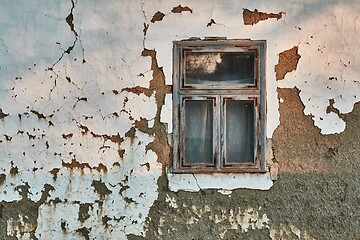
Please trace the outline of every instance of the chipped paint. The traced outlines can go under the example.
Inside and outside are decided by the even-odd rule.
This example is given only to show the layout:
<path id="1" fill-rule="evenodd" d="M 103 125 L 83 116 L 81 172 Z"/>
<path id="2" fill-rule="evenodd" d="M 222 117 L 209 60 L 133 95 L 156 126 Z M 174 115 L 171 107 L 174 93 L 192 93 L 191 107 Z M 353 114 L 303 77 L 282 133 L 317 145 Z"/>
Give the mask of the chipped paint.
<path id="1" fill-rule="evenodd" d="M 176 174 L 168 173 L 167 176 L 169 183 L 169 189 L 176 192 L 182 190 L 193 192 L 200 191 L 204 189 L 218 189 L 225 190 L 225 192 L 220 191 L 226 195 L 232 190 L 242 188 L 256 189 L 263 190 L 267 190 L 271 188 L 273 184 L 273 182 L 270 177 L 270 173 L 256 174 L 247 173 L 245 174 L 216 174 L 212 175 L 206 174 Z"/>
<path id="2" fill-rule="evenodd" d="M 183 6 L 179 5 L 175 7 L 171 10 L 171 12 L 176 13 L 181 13 L 185 11 L 187 11 L 191 13 L 193 13 L 193 10 L 187 6 L 181 7 Z"/>
<path id="3" fill-rule="evenodd" d="M 288 73 L 296 70 L 299 60 L 301 57 L 298 53 L 298 48 L 299 47 L 295 46 L 294 47 L 288 50 L 284 51 L 279 54 L 279 60 L 277 65 L 275 65 L 276 79 L 276 80 L 280 80 L 284 79 L 285 75 Z"/>
<path id="4" fill-rule="evenodd" d="M 270 18 L 273 18 L 278 20 L 282 18 L 283 12 L 276 13 L 268 13 L 260 12 L 256 9 L 253 11 L 252 11 L 248 9 L 244 9 L 243 12 L 243 20 L 245 25 L 253 25 L 258 23 L 258 22 L 266 20 Z"/>
<path id="5" fill-rule="evenodd" d="M 269 220 L 266 214 L 260 215 L 257 210 L 251 208 L 247 209 L 241 209 L 239 208 L 235 210 L 231 209 L 228 214 L 224 211 L 220 215 L 216 214 L 212 216 L 211 214 L 208 218 L 216 223 L 228 222 L 222 227 L 222 231 L 219 235 L 222 240 L 227 231 L 231 229 L 236 229 L 240 228 L 242 232 L 246 232 L 250 229 L 258 229 L 269 228 L 268 224 Z"/>
<path id="6" fill-rule="evenodd" d="M 184 216 L 174 215 L 172 217 L 175 223 L 181 223 L 186 225 L 190 228 L 200 224 L 200 222 L 209 221 L 209 224 L 217 226 L 216 231 L 212 232 L 211 238 L 222 239 L 228 239 L 227 234 L 233 231 L 239 232 L 239 234 L 234 236 L 240 237 L 241 232 L 245 234 L 254 230 L 261 230 L 267 233 L 264 236 L 268 239 L 276 240 L 277 239 L 314 239 L 305 231 L 291 224 L 286 225 L 282 224 L 278 226 L 272 223 L 268 216 L 263 211 L 261 207 L 255 209 L 250 207 L 246 208 L 240 207 L 227 209 L 221 206 L 215 209 L 208 205 L 198 207 L 194 205 L 190 206 L 184 203 L 181 210 L 177 209 L 174 211 L 183 211 Z M 169 234 L 170 229 L 166 227 L 167 216 L 160 216 L 157 232 L 157 238 L 163 238 L 165 234 Z M 169 202 L 170 196 L 166 195 L 165 201 Z M 170 202 L 168 207 L 173 208 L 170 204 Z M 175 201 L 173 197 L 171 201 Z"/>
<path id="7" fill-rule="evenodd" d="M 176 202 L 175 198 L 171 197 L 168 195 L 166 195 L 166 197 L 165 202 L 169 204 L 170 207 L 174 208 L 178 208 L 178 206 Z"/>
<path id="8" fill-rule="evenodd" d="M 155 23 L 157 21 L 162 21 L 165 15 L 165 14 L 159 11 L 157 11 L 154 15 L 151 20 L 152 23 Z"/>
<path id="9" fill-rule="evenodd" d="M 321 209 L 315 204 L 306 202 L 311 196 L 303 189 L 305 200 L 287 199 L 291 192 L 280 192 L 288 186 L 296 188 L 299 175 L 283 177 L 282 173 L 310 173 L 331 171 L 331 166 L 346 160 L 345 164 L 337 168 L 346 172 L 356 172 L 357 144 L 350 150 L 340 143 L 355 144 L 340 134 L 350 135 L 355 140 L 357 114 L 351 115 L 360 96 L 358 45 L 356 37 L 360 26 L 358 15 L 360 7 L 356 1 L 321 1 L 307 0 L 304 5 L 293 1 L 266 2 L 238 1 L 212 1 L 205 4 L 200 1 L 114 1 L 108 4 L 80 0 L 46 1 L 28 1 L 26 5 L 16 1 L 4 2 L 0 11 L 3 21 L 0 39 L 0 188 L 0 239 L 99 239 L 126 239 L 170 236 L 174 232 L 181 236 L 181 231 L 191 239 L 206 239 L 197 228 L 212 226 L 206 233 L 215 238 L 236 238 L 237 234 L 250 238 L 248 234 L 262 234 L 273 239 L 307 239 L 318 238 L 310 223 L 311 216 L 294 216 L 285 209 L 294 204 L 305 211 L 312 211 L 298 202 L 310 205 L 311 209 Z M 215 176 L 174 175 L 165 180 L 166 170 L 171 164 L 172 102 L 172 42 L 185 39 L 204 39 L 204 38 L 257 39 L 267 41 L 266 77 L 267 85 L 267 137 L 271 139 L 276 128 L 277 141 L 269 163 L 272 172 L 263 175 Z M 339 203 L 348 205 L 344 208 L 327 205 L 321 210 L 329 214 L 325 208 L 334 209 L 342 213 L 333 212 L 336 218 L 322 221 L 337 223 L 336 231 L 352 224 L 340 216 L 358 205 L 349 193 L 357 194 L 355 185 L 350 181 L 326 185 L 332 177 L 324 176 L 323 184 L 317 187 L 330 189 L 317 192 L 316 199 L 333 199 L 323 204 Z M 300 143 L 295 154 L 286 153 L 286 148 Z M 305 140 L 321 147 L 319 152 L 305 144 Z M 240 196 L 248 197 L 250 201 L 235 205 Z M 351 237 L 357 234 L 353 228 L 343 230 Z M 326 239 L 343 237 L 330 231 Z M 301 139 L 290 135 L 301 128 Z M 292 106 L 292 114 L 286 115 L 284 106 Z M 348 225 L 342 226 L 335 219 L 342 219 Z M 288 119 L 280 118 L 279 105 L 282 112 Z M 306 186 L 310 187 L 320 181 L 316 179 Z M 249 189 L 269 189 L 273 185 L 271 191 L 258 191 Z M 282 218 L 284 211 L 291 219 Z M 205 66 L 211 69 L 216 63 L 216 58 L 212 65 Z M 279 173 L 278 182 L 272 183 Z M 225 206 L 221 203 L 233 200 Z M 187 198 L 178 198 L 186 193 Z M 336 176 L 338 182 L 344 178 Z"/>
<path id="10" fill-rule="evenodd" d="M 292 239 L 311 240 L 315 240 L 315 238 L 311 237 L 306 231 L 302 231 L 292 224 L 286 225 L 281 224 L 279 227 L 275 227 L 270 229 L 270 235 L 271 239 Z"/>

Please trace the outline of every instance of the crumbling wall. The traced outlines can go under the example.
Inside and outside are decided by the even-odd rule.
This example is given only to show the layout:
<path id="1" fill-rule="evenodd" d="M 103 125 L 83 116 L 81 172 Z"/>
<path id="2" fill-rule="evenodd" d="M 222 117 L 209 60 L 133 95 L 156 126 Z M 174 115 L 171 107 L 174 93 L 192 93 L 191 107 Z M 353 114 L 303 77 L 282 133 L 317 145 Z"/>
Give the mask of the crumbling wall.
<path id="1" fill-rule="evenodd" d="M 144 46 L 144 17 L 140 2 L 122 2 L 107 5 L 78 1 L 63 1 L 47 2 L 31 1 L 25 5 L 14 2 L 3 3 L 1 17 L 7 19 L 1 38 L 1 82 L 2 110 L 0 142 L 1 168 L 1 205 L 0 238 L 37 239 L 79 239 L 110 238 L 125 239 L 128 234 L 144 235 L 143 226 L 149 210 L 157 196 L 157 181 L 168 158 L 162 151 L 169 151 L 165 142 L 162 149 L 156 147 L 164 132 L 160 120 L 160 109 L 164 94 L 170 92 L 158 76 L 162 73 L 156 62 L 156 50 L 146 50 Z"/>
<path id="2" fill-rule="evenodd" d="M 360 22 L 357 16 L 360 6 L 357 1 L 319 1 L 309 0 L 300 5 L 295 1 L 212 1 L 205 4 L 201 1 L 118 1 L 105 4 L 96 1 L 71 0 L 67 1 L 28 1 L 26 5 L 18 2 L 10 1 L 3 3 L 0 11 L 3 21 L 0 38 L 0 190 L 0 239 L 272 239 L 355 239 L 359 237 L 359 159 L 359 94 L 360 90 L 358 50 L 356 38 Z M 267 92 L 267 137 L 272 140 L 273 160 L 279 167 L 279 177 L 270 190 L 238 189 L 227 191 L 200 188 L 198 192 L 170 191 L 165 173 L 171 162 L 172 102 L 171 90 L 172 78 L 172 41 L 192 38 L 219 37 L 267 40 L 266 72 Z"/>

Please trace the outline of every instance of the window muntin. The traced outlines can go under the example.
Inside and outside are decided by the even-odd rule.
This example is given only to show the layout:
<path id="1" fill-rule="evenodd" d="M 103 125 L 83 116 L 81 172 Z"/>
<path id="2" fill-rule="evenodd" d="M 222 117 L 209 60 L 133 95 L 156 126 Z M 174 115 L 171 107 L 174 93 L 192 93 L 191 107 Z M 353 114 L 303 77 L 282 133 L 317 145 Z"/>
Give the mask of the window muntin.
<path id="1" fill-rule="evenodd" d="M 237 40 L 224 40 L 215 42 L 199 41 L 182 41 L 174 43 L 174 71 L 173 94 L 174 98 L 173 143 L 173 172 L 265 172 L 265 166 L 265 115 L 266 109 L 265 102 L 265 41 Z M 212 128 L 212 141 L 203 137 L 196 139 L 195 135 L 209 136 L 210 130 Z M 196 144 L 202 144 L 207 146 L 205 151 L 197 148 Z M 209 98 L 213 101 L 211 110 Z M 206 114 L 202 113 L 206 109 Z"/>

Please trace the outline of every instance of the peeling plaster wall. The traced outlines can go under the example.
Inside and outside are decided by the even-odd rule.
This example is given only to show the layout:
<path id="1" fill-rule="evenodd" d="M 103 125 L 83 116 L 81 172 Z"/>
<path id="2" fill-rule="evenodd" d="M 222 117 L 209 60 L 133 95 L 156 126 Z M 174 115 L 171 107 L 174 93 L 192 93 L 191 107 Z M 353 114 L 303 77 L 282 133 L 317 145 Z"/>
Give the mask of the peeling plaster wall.
<path id="1" fill-rule="evenodd" d="M 255 1 L 168 1 L 101 1 L 91 0 L 39 1 L 2 1 L 0 13 L 0 157 L 0 239 L 242 239 L 359 239 L 360 206 L 359 177 L 360 154 L 359 135 L 360 61 L 357 44 L 360 4 L 357 0 Z M 233 191 L 199 188 L 198 192 L 170 191 L 165 173 L 171 162 L 169 141 L 172 131 L 172 41 L 195 37 L 210 37 L 267 40 L 266 72 L 267 90 L 267 137 L 273 140 L 273 161 L 280 166 L 279 178 L 270 190 L 232 189 Z"/>

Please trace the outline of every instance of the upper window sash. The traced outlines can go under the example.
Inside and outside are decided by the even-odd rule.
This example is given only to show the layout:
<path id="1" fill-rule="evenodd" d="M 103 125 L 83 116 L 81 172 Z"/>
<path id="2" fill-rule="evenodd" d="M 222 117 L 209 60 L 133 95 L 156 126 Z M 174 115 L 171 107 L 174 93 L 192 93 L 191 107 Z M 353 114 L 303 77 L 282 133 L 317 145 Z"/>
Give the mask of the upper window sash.
<path id="1" fill-rule="evenodd" d="M 260 70 L 259 57 L 259 52 L 260 46 L 244 47 L 238 46 L 236 47 L 232 46 L 222 47 L 209 45 L 211 46 L 179 47 L 180 67 L 180 90 L 193 89 L 246 89 L 259 89 L 260 80 L 259 75 Z"/>

